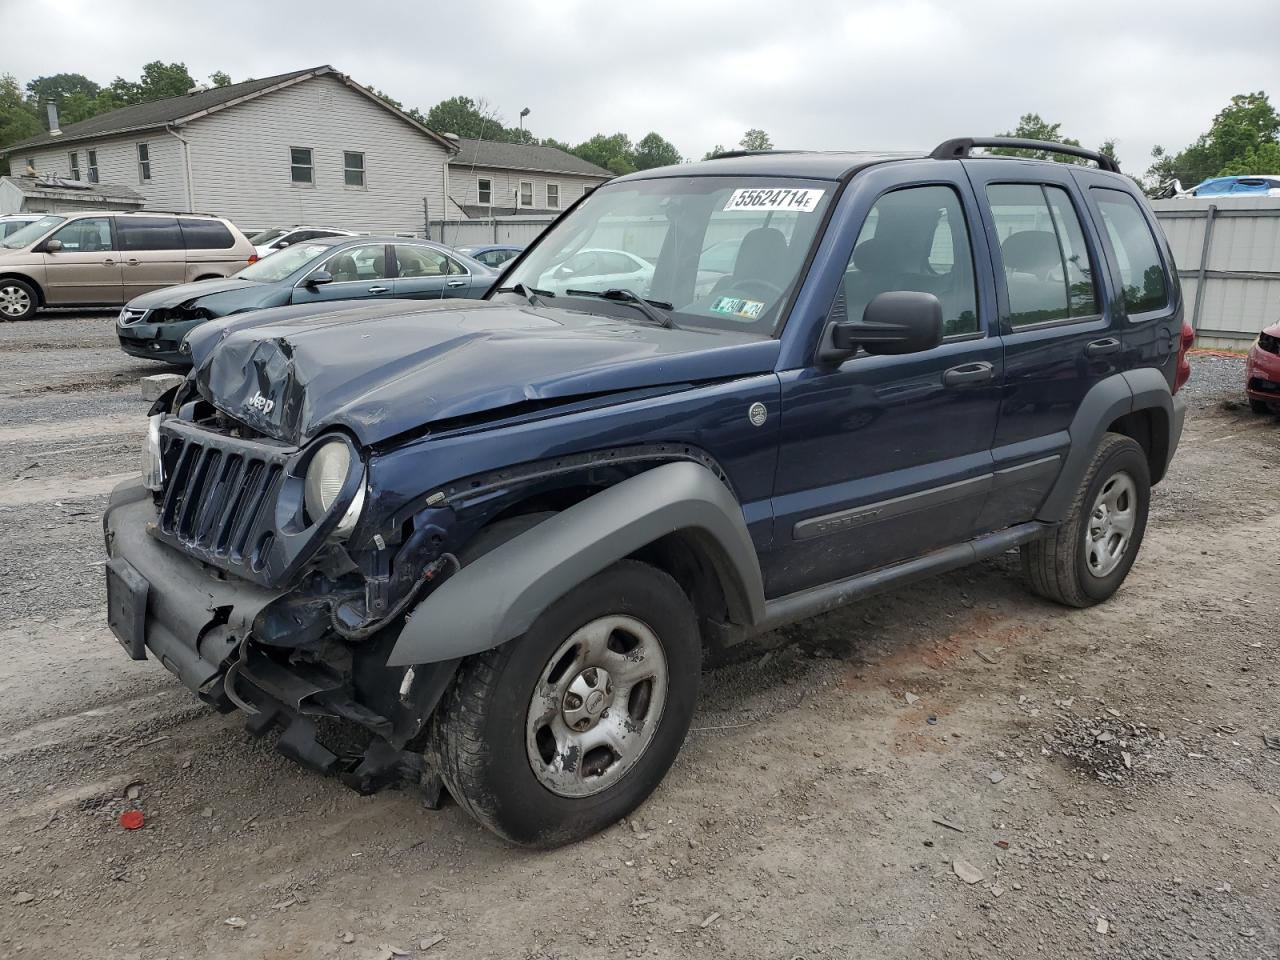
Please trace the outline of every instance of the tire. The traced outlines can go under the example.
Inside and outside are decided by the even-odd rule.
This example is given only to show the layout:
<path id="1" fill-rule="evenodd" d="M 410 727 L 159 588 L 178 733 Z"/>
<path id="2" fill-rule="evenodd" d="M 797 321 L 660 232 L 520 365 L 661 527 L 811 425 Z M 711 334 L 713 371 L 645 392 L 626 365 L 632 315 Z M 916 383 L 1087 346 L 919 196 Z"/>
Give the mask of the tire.
<path id="1" fill-rule="evenodd" d="M 0 279 L 0 319 L 11 321 L 20 321 L 29 319 L 35 315 L 39 305 L 39 297 L 35 287 L 24 281 L 13 278 Z"/>
<path id="2" fill-rule="evenodd" d="M 433 721 L 432 747 L 441 777 L 456 801 L 482 824 L 514 844 L 547 849 L 586 838 L 629 814 L 653 792 L 675 759 L 691 724 L 699 684 L 701 645 L 693 606 L 675 581 L 663 571 L 638 561 L 623 560 L 574 588 L 550 606 L 523 636 L 463 662 Z M 588 744 L 612 732 L 624 753 Z M 635 681 L 625 703 L 622 699 L 629 669 L 654 675 Z M 605 636 L 599 656 L 581 637 Z M 574 693 L 589 683 L 591 691 L 585 702 Z M 584 724 L 584 734 L 571 730 L 568 723 Z M 586 716 L 592 703 L 604 712 Z M 665 687 L 658 685 L 659 667 L 665 676 Z M 634 650 L 649 650 L 650 655 L 633 657 Z M 596 697 L 608 690 L 614 701 Z M 652 651 L 655 638 L 662 656 Z"/>
<path id="3" fill-rule="evenodd" d="M 1252 398 L 1249 398 L 1248 401 L 1250 409 L 1254 414 L 1268 414 L 1272 411 L 1270 405 L 1265 401 Z"/>
<path id="4" fill-rule="evenodd" d="M 1149 510 L 1150 492 L 1149 466 L 1143 448 L 1129 437 L 1108 432 L 1096 452 L 1065 521 L 1054 528 L 1046 537 L 1021 547 L 1023 564 L 1031 589 L 1040 596 L 1068 606 L 1083 608 L 1110 598 L 1125 580 L 1141 545 Z M 1130 515 L 1128 535 L 1120 534 L 1124 521 L 1126 503 Z M 1115 505 L 1104 504 L 1106 499 L 1115 499 Z M 1105 508 L 1095 517 L 1100 503 Z"/>

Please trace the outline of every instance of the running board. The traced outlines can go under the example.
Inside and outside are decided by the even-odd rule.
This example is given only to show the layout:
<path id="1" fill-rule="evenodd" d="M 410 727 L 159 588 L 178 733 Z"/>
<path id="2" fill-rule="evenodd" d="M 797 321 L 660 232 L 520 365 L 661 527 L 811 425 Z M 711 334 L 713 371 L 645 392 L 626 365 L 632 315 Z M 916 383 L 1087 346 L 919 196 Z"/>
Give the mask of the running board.
<path id="1" fill-rule="evenodd" d="M 796 592 L 765 602 L 765 618 L 756 627 L 756 633 L 773 630 L 832 610 L 840 606 L 894 588 L 912 583 L 992 557 L 1040 537 L 1053 525 L 1034 521 L 1012 527 L 960 544 L 945 548 L 915 559 L 875 570 L 846 579 Z"/>

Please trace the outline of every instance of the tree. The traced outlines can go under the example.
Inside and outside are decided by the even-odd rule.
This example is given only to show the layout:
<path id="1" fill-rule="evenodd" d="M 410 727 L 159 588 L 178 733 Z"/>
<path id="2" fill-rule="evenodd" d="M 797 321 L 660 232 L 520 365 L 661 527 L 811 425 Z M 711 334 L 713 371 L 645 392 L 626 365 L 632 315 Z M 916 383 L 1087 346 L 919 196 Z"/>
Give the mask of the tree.
<path id="1" fill-rule="evenodd" d="M 154 61 L 144 65 L 141 77 L 136 83 L 117 76 L 108 89 L 113 99 L 120 105 L 127 105 L 183 95 L 196 85 L 185 64 L 178 62 L 166 64 L 161 61 Z"/>
<path id="2" fill-rule="evenodd" d="M 451 133 L 463 138 L 482 140 L 506 140 L 505 130 L 501 121 L 483 99 L 477 101 L 465 96 L 455 96 L 435 104 L 425 115 L 425 124 L 431 129 L 441 133 Z"/>
<path id="3" fill-rule="evenodd" d="M 1028 113 L 1021 117 L 1015 130 L 997 134 L 997 136 L 1048 141 L 1074 146 L 1081 146 L 1080 141 L 1060 134 L 1061 123 L 1049 123 L 1036 113 Z M 998 155 L 1019 156 L 1065 163 L 1079 164 L 1087 162 L 1081 158 L 1076 158 L 1068 155 L 1046 151 L 1002 147 L 990 149 L 990 153 Z M 1110 148 L 1114 150 L 1113 142 Z"/>
<path id="4" fill-rule="evenodd" d="M 702 160 L 708 160 L 712 159 L 718 155 L 725 152 L 726 148 L 722 144 L 717 144 L 703 156 Z"/>
<path id="5" fill-rule="evenodd" d="M 1280 143 L 1265 143 L 1255 148 L 1248 148 L 1243 155 L 1228 163 L 1218 171 L 1218 176 L 1236 176 L 1256 174 L 1280 174 Z"/>
<path id="6" fill-rule="evenodd" d="M 0 75 L 0 148 L 42 134 L 43 128 L 30 101 L 24 98 L 22 90 L 15 78 L 10 74 Z M 14 158 L 13 166 L 20 173 L 26 162 L 23 158 Z M 9 173 L 9 162 L 0 159 L 0 173 Z"/>
<path id="7" fill-rule="evenodd" d="M 598 166 L 608 169 L 617 175 L 621 175 L 636 171 L 635 150 L 629 137 L 624 133 L 619 132 L 612 135 L 597 134 L 572 149 L 573 154 Z"/>
<path id="8" fill-rule="evenodd" d="M 1148 180 L 1154 187 L 1176 178 L 1189 188 L 1210 177 L 1269 172 L 1261 169 L 1247 169 L 1250 163 L 1268 164 L 1274 155 L 1273 148 L 1280 144 L 1280 117 L 1264 91 L 1234 95 L 1228 105 L 1214 117 L 1209 130 L 1177 154 L 1170 154 L 1158 145 L 1152 151 L 1153 162 L 1147 173 Z"/>
<path id="9" fill-rule="evenodd" d="M 209 80 L 214 87 L 222 87 L 232 85 L 232 78 L 225 71 L 216 71 L 209 75 Z"/>
<path id="10" fill-rule="evenodd" d="M 28 98 L 37 104 L 42 101 L 51 101 L 59 103 L 72 94 L 81 94 L 91 99 L 97 96 L 101 90 L 100 85 L 77 73 L 60 73 L 54 75 L 39 77 L 27 83 L 26 88 Z"/>
<path id="11" fill-rule="evenodd" d="M 681 163 L 683 159 L 678 149 L 656 132 L 650 132 L 636 144 L 632 161 L 637 170 L 642 170 Z"/>
<path id="12" fill-rule="evenodd" d="M 764 130 L 757 128 L 751 128 L 745 132 L 738 146 L 743 150 L 761 151 L 773 149 L 773 144 L 769 136 Z"/>

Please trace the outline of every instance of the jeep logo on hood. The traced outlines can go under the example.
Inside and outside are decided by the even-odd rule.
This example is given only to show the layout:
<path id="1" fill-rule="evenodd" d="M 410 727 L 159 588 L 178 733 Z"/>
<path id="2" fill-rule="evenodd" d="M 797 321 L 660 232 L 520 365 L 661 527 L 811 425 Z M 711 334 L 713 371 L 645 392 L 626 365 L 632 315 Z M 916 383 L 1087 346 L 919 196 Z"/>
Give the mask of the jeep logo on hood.
<path id="1" fill-rule="evenodd" d="M 260 389 L 250 398 L 246 405 L 249 410 L 265 415 L 269 415 L 275 406 L 275 401 L 264 396 Z"/>

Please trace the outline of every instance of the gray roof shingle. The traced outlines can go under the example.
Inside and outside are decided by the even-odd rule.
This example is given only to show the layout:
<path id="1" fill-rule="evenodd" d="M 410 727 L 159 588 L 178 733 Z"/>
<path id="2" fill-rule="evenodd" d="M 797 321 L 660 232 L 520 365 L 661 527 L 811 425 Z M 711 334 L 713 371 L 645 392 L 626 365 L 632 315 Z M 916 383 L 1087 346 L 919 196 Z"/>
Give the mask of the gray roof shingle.
<path id="1" fill-rule="evenodd" d="M 457 139 L 459 153 L 449 161 L 452 167 L 488 167 L 612 178 L 614 174 L 605 169 L 552 146 L 507 143 L 466 139 Z"/>
<path id="2" fill-rule="evenodd" d="M 128 106 L 63 127 L 60 135 L 54 136 L 47 133 L 0 149 L 0 155 L 12 154 L 23 150 L 159 127 L 227 104 L 241 98 L 254 96 L 280 84 L 305 76 L 337 72 L 332 66 L 323 65 L 265 78 L 241 82 L 174 97 Z"/>

